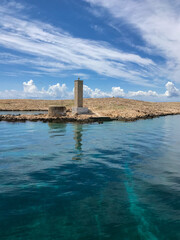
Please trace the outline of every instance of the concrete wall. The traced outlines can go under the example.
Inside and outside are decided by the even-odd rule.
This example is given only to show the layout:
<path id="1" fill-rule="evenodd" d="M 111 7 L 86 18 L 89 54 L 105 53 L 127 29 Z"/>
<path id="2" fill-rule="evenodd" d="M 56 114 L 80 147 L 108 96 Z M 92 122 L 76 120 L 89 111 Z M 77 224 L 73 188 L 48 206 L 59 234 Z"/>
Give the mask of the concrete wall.
<path id="1" fill-rule="evenodd" d="M 65 115 L 66 115 L 66 107 L 65 106 L 61 106 L 51 105 L 50 107 L 49 105 L 48 116 L 51 117 L 59 117 Z"/>
<path id="2" fill-rule="evenodd" d="M 83 107 L 83 81 L 81 80 L 75 80 L 74 85 L 74 106 L 78 108 L 79 107 Z"/>

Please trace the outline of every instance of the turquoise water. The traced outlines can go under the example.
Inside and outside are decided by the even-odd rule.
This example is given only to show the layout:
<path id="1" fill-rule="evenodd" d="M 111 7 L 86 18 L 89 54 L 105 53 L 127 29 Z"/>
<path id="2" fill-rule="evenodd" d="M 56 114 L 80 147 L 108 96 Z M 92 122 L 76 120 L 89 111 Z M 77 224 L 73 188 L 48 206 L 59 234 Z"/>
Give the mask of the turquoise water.
<path id="1" fill-rule="evenodd" d="M 9 115 L 7 114 L 13 115 L 17 115 L 22 114 L 20 115 L 25 114 L 29 115 L 38 114 L 46 114 L 49 112 L 47 111 L 0 111 L 0 115 Z"/>
<path id="2" fill-rule="evenodd" d="M 38 122 L 14 123 L 0 122 L 0 240 L 44 240 L 48 239 L 75 240 L 100 240 L 104 239 L 119 240 L 136 240 L 143 239 L 154 240 L 159 239 L 180 240 L 180 131 L 180 116 L 169 116 L 148 120 L 140 120 L 136 122 L 109 122 L 102 124 L 50 124 Z"/>

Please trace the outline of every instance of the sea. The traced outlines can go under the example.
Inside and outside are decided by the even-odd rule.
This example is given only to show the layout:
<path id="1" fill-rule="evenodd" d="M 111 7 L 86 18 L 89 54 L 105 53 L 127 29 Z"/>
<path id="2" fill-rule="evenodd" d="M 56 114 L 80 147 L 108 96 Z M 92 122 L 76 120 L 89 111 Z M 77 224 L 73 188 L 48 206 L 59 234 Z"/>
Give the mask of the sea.
<path id="1" fill-rule="evenodd" d="M 117 121 L 88 124 L 70 124 L 31 122 L 20 123 L 0 122 L 0 240 L 180 240 L 180 116 L 176 115 L 132 122 L 123 122 Z"/>

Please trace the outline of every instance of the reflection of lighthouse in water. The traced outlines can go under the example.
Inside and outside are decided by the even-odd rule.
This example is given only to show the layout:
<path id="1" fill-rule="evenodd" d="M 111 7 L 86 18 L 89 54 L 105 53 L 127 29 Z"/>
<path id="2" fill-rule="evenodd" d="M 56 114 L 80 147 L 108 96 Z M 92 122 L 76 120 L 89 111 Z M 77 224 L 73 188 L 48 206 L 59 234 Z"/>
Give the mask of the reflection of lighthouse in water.
<path id="1" fill-rule="evenodd" d="M 75 149 L 77 154 L 73 157 L 73 160 L 81 160 L 82 158 L 82 137 L 83 125 L 79 124 L 74 124 L 74 135 L 75 145 Z"/>

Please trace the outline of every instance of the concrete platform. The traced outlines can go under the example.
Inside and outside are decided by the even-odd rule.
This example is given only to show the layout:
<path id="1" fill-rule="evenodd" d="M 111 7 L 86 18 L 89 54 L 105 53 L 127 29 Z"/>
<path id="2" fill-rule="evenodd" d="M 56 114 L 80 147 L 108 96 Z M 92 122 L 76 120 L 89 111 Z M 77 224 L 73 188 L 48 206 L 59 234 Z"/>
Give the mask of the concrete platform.
<path id="1" fill-rule="evenodd" d="M 72 113 L 75 114 L 85 114 L 89 113 L 89 109 L 84 107 L 73 107 L 72 109 Z"/>
<path id="2" fill-rule="evenodd" d="M 66 107 L 64 106 L 50 105 L 48 111 L 48 116 L 51 117 L 59 117 L 67 115 L 66 114 Z"/>

